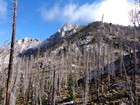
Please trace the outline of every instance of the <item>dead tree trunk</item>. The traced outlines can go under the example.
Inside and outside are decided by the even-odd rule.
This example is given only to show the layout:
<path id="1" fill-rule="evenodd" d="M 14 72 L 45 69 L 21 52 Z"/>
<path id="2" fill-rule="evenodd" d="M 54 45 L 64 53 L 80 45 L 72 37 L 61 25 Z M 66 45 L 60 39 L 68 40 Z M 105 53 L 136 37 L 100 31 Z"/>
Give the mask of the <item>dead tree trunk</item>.
<path id="1" fill-rule="evenodd" d="M 84 105 L 87 105 L 88 101 L 88 99 L 89 93 L 88 95 L 89 91 L 89 52 L 88 51 L 86 52 L 85 50 L 84 56 L 85 60 L 84 58 L 85 62 L 85 76 L 86 74 L 85 81 L 85 88 L 84 101 Z M 86 56 L 87 56 L 87 57 L 86 58 Z"/>
<path id="2" fill-rule="evenodd" d="M 107 48 L 107 63 L 108 75 L 108 86 L 110 86 L 111 75 L 111 71 L 109 63 L 110 63 L 110 58 L 109 60 L 110 56 L 110 44 Z"/>
<path id="3" fill-rule="evenodd" d="M 100 80 L 100 43 L 99 41 L 98 48 L 98 53 L 97 58 L 98 56 L 97 61 L 98 64 L 97 65 L 97 100 L 98 104 L 100 100 L 99 96 L 100 88 L 99 90 Z"/>
<path id="4" fill-rule="evenodd" d="M 13 19 L 12 32 L 11 45 L 10 56 L 8 68 L 8 75 L 6 87 L 6 94 L 4 102 L 4 105 L 10 105 L 11 90 L 10 85 L 11 87 L 11 82 L 13 69 L 13 65 L 14 53 L 14 48 L 15 44 L 14 46 L 16 31 L 16 22 L 17 8 L 17 0 L 14 0 L 14 14 Z"/>
<path id="5" fill-rule="evenodd" d="M 103 78 L 103 74 L 105 63 L 105 46 L 103 46 L 103 54 L 102 61 L 102 65 L 101 78 L 101 90 L 103 96 L 104 89 Z"/>
<path id="6" fill-rule="evenodd" d="M 133 72 L 132 76 L 133 74 L 132 79 L 132 89 L 133 95 L 134 97 L 133 96 L 134 100 L 133 102 L 135 102 L 132 104 L 136 105 L 137 104 L 136 100 L 137 102 L 136 97 L 136 75 L 137 63 L 136 50 L 136 46 L 135 41 L 136 43 L 135 39 L 136 41 L 136 25 L 134 25 L 134 43 L 133 48 L 134 46 L 133 50 L 133 54 L 134 58 L 133 56 L 134 60 L 133 64 L 134 64 Z"/>
<path id="7" fill-rule="evenodd" d="M 55 74 L 56 74 L 55 65 L 53 64 L 52 67 L 53 65 L 53 81 L 52 92 L 52 96 L 51 105 L 55 105 L 55 77 L 56 79 Z M 54 56 L 53 58 L 53 63 L 54 63 Z"/>

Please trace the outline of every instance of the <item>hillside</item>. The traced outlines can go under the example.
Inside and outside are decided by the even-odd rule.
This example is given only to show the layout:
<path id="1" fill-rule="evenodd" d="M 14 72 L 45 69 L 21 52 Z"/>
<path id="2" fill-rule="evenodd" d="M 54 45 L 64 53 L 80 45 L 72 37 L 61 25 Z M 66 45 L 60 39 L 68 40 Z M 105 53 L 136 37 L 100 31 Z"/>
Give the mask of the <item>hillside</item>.
<path id="1" fill-rule="evenodd" d="M 12 94 L 12 103 L 15 103 L 17 105 L 53 105 L 54 103 L 58 105 L 72 104 L 77 105 L 133 105 L 133 103 L 137 103 L 139 105 L 140 101 L 140 57 L 139 53 L 140 45 L 140 33 L 139 28 L 129 27 L 123 26 L 111 24 L 112 23 L 93 22 L 85 26 L 80 26 L 67 24 L 65 25 L 53 35 L 49 38 L 41 42 L 37 39 L 26 38 L 15 42 L 15 49 L 14 70 L 11 89 Z M 4 92 L 7 75 L 7 71 L 9 56 L 9 45 L 7 45 L 0 49 L 0 78 L 1 76 L 0 85 L 1 94 L 0 99 L 1 103 L 3 102 Z"/>

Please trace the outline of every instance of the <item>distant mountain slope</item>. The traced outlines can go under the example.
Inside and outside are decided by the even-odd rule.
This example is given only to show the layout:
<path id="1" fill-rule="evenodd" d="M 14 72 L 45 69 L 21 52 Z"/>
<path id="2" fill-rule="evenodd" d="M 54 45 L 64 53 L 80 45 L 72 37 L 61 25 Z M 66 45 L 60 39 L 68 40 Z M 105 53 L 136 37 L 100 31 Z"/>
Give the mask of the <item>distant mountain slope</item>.
<path id="1" fill-rule="evenodd" d="M 64 38 L 67 37 L 68 37 L 80 30 L 85 26 L 75 25 L 69 24 L 65 24 L 64 26 L 55 33 L 48 38 L 42 42 L 41 42 L 40 46 L 39 46 L 41 51 L 46 51 L 47 48 L 48 50 L 49 46 L 50 46 L 54 45 Z M 21 55 L 30 55 L 34 53 L 35 55 L 37 52 L 38 48 L 34 49 L 30 48 L 29 50 L 28 48 L 26 52 L 25 50 L 22 54 L 21 52 Z"/>
<path id="2" fill-rule="evenodd" d="M 35 55 L 38 53 L 38 49 L 40 49 L 41 54 L 42 53 L 46 51 L 50 52 L 54 50 L 57 50 L 59 53 L 58 48 L 59 50 L 68 48 L 69 44 L 74 44 L 82 51 L 83 48 L 91 47 L 93 43 L 98 43 L 99 41 L 103 44 L 112 44 L 115 49 L 117 49 L 118 46 L 119 48 L 119 40 L 122 39 L 123 45 L 123 50 L 125 50 L 127 52 L 133 48 L 134 40 L 133 42 L 133 37 L 134 31 L 133 27 L 127 26 L 129 27 L 117 25 L 105 23 L 103 24 L 100 22 L 95 22 L 91 23 L 86 26 L 82 26 L 67 24 L 65 25 L 53 35 L 49 38 L 40 43 L 38 39 L 36 39 L 24 38 L 24 39 L 16 41 L 16 52 L 15 50 L 16 55 L 25 56 Z M 7 45 L 0 49 L 0 51 L 1 55 L 6 63 L 8 63 L 9 47 L 11 46 Z M 140 37 L 140 33 L 139 29 L 137 29 L 136 34 L 136 48 L 139 49 L 140 49 L 139 39 Z"/>
<path id="3" fill-rule="evenodd" d="M 78 46 L 89 45 L 94 43 L 95 42 L 93 41 L 98 42 L 99 39 L 102 42 L 107 44 L 112 43 L 115 48 L 118 47 L 119 42 L 119 39 L 123 39 L 122 40 L 124 44 L 123 45 L 124 50 L 127 51 L 133 47 L 133 42 L 134 44 L 133 37 L 134 31 L 133 27 L 127 26 L 129 27 L 123 26 L 110 24 L 108 23 L 104 23 L 103 27 L 101 22 L 93 22 L 95 23 L 91 23 L 86 26 L 82 27 L 81 26 L 78 28 L 74 28 L 77 26 L 73 26 L 73 29 L 71 25 L 65 26 L 63 27 L 59 30 L 53 35 L 49 38 L 42 42 L 40 46 L 40 50 L 41 52 L 45 52 L 46 50 L 51 51 L 49 50 L 54 50 L 60 47 L 61 46 L 66 46 L 66 44 L 73 43 L 77 44 Z M 36 54 L 38 49 L 32 49 L 32 48 L 25 51 L 20 55 L 28 55 L 28 56 L 34 53 L 35 54 Z M 138 49 L 140 48 L 139 43 L 140 32 L 138 28 L 137 30 L 136 35 L 136 48 Z M 65 32 L 65 35 L 61 35 L 64 34 Z M 69 31 L 70 30 L 72 31 Z M 73 31 L 74 30 L 76 31 Z"/>
<path id="4" fill-rule="evenodd" d="M 24 51 L 25 51 L 31 48 L 34 49 L 36 49 L 40 43 L 41 42 L 37 39 L 26 38 L 28 37 L 25 38 L 21 40 L 16 41 L 15 44 L 15 57 L 17 58 L 18 55 Z M 9 62 L 9 58 L 10 46 L 10 42 L 9 44 L 4 46 L 1 48 L 0 49 L 0 64 L 8 64 Z"/>
<path id="5" fill-rule="evenodd" d="M 40 46 L 41 50 L 41 51 L 46 49 L 43 49 L 47 46 L 53 45 L 55 43 L 60 39 L 64 37 L 69 36 L 76 32 L 76 31 L 81 30 L 79 29 L 83 26 L 69 24 L 65 24 L 64 26 L 49 38 L 42 42 L 41 43 L 38 39 L 34 39 L 26 37 L 24 39 L 18 40 L 15 42 L 15 59 L 18 59 L 19 55 L 22 55 L 23 57 L 28 55 L 35 54 L 38 52 L 38 49 Z M 5 63 L 5 68 L 9 62 L 9 57 L 10 47 L 10 43 L 0 48 L 0 65 L 4 65 Z"/>

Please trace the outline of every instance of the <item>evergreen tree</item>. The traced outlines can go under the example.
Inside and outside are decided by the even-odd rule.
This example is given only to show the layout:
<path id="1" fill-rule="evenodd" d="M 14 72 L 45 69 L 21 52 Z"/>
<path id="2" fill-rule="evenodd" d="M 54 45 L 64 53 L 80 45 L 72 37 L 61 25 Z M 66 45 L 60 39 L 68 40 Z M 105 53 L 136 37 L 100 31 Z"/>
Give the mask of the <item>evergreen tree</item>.
<path id="1" fill-rule="evenodd" d="M 72 77 L 72 73 L 70 73 L 68 80 L 68 101 L 72 101 L 76 98 L 74 88 L 74 81 Z"/>

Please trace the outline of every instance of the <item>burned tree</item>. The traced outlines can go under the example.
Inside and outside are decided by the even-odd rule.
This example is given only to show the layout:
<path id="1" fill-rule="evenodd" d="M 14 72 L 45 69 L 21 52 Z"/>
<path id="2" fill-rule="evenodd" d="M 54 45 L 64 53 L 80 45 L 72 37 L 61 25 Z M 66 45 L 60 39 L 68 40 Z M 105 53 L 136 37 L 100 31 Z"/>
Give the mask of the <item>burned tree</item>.
<path id="1" fill-rule="evenodd" d="M 135 7 L 131 10 L 130 10 L 129 14 L 130 22 L 134 25 L 133 36 L 133 54 L 130 56 L 132 60 L 131 62 L 134 64 L 130 66 L 134 66 L 130 68 L 132 68 L 131 75 L 131 80 L 132 82 L 131 87 L 132 85 L 133 100 L 132 100 L 134 105 L 138 104 L 137 103 L 136 87 L 136 77 L 137 65 L 138 61 L 137 63 L 136 47 L 136 28 L 139 27 L 140 27 L 140 12 L 139 8 L 140 6 L 140 2 L 137 0 L 135 0 L 133 7 Z"/>
<path id="2" fill-rule="evenodd" d="M 15 42 L 16 28 L 16 22 L 17 8 L 17 0 L 12 1 L 14 2 L 14 11 L 13 18 L 12 33 L 11 43 L 10 56 L 8 68 L 8 75 L 6 87 L 6 93 L 4 103 L 4 105 L 10 105 L 10 101 L 11 93 L 12 89 L 11 91 L 11 82 L 13 69 L 13 65 L 14 61 L 13 62 L 14 58 L 14 52 Z"/>

